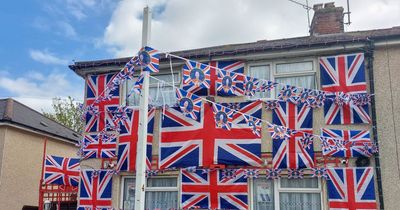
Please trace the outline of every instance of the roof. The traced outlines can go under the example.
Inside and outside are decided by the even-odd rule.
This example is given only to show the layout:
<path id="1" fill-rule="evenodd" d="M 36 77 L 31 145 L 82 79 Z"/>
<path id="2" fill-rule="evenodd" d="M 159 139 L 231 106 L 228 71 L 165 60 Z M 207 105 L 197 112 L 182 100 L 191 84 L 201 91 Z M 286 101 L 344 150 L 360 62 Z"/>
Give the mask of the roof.
<path id="1" fill-rule="evenodd" d="M 312 47 L 323 47 L 340 44 L 353 43 L 360 43 L 372 40 L 378 40 L 400 38 L 400 26 L 390 28 L 361 31 L 348 32 L 333 34 L 307 36 L 273 40 L 262 40 L 254 42 L 237 44 L 225 45 L 179 51 L 171 52 L 173 54 L 190 59 L 209 58 L 213 56 L 232 55 L 243 55 L 253 53 L 289 49 Z M 130 57 L 100 60 L 76 62 L 68 67 L 77 73 L 81 70 L 91 68 L 113 66 L 121 66 L 129 61 Z M 161 62 L 166 59 L 165 56 L 161 56 Z"/>
<path id="2" fill-rule="evenodd" d="M 80 135 L 74 131 L 46 117 L 38 112 L 27 106 L 11 98 L 7 98 L 5 99 L 0 99 L 0 122 L 5 123 L 15 124 L 30 129 L 30 130 L 44 132 L 44 133 L 76 143 L 80 139 Z"/>

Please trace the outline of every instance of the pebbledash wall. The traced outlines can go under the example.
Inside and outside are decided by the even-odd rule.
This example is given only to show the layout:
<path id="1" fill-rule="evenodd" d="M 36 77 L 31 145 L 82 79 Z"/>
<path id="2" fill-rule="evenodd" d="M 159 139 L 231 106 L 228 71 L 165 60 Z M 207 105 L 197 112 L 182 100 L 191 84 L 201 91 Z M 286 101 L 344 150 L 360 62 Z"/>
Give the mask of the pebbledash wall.
<path id="1" fill-rule="evenodd" d="M 245 62 L 245 74 L 249 74 L 255 66 L 264 66 L 265 71 L 269 71 L 267 79 L 274 80 L 290 77 L 301 76 L 314 76 L 314 88 L 321 89 L 320 82 L 320 71 L 318 61 L 319 56 L 329 56 L 356 53 L 365 53 L 365 72 L 369 93 L 374 94 L 369 113 L 374 123 L 368 124 L 338 125 L 325 125 L 322 108 L 313 110 L 313 130 L 315 134 L 320 134 L 320 128 L 353 129 L 368 129 L 371 133 L 371 138 L 379 142 L 379 153 L 370 158 L 370 166 L 375 167 L 375 189 L 379 209 L 397 209 L 400 204 L 398 197 L 400 193 L 400 143 L 398 139 L 400 135 L 400 96 L 400 51 L 400 27 L 354 32 L 344 32 L 343 28 L 337 27 L 339 31 L 312 31 L 310 36 L 268 41 L 264 40 L 251 43 L 229 45 L 173 52 L 173 54 L 201 62 L 225 60 L 239 60 Z M 73 71 L 84 78 L 90 74 L 113 72 L 120 70 L 130 58 L 119 58 L 106 60 L 77 62 L 70 67 Z M 286 191 L 277 181 L 271 182 L 275 198 L 287 192 L 292 192 L 317 194 L 320 199 L 322 209 L 328 209 L 326 185 L 325 180 L 318 180 L 318 188 L 299 188 Z M 113 176 L 112 200 L 114 209 L 125 208 L 123 195 L 127 190 L 124 186 L 127 179 L 134 175 L 124 172 Z M 289 69 L 311 62 L 311 69 L 298 73 L 291 72 L 284 75 L 276 74 L 276 64 L 287 64 Z M 155 119 L 153 147 L 153 164 L 158 157 L 160 110 L 158 110 Z M 262 154 L 272 154 L 272 142 L 264 124 L 262 134 Z M 161 59 L 160 73 L 152 75 L 164 80 L 170 80 L 169 60 Z M 249 181 L 249 207 L 256 209 L 256 200 L 252 198 L 254 187 L 261 182 Z M 175 177 L 177 181 L 177 186 L 166 189 L 168 191 L 176 191 L 179 205 L 179 181 L 177 172 L 164 173 L 160 177 Z M 101 160 L 94 159 L 82 161 L 82 168 L 101 168 Z M 337 15 L 335 8 L 331 3 L 324 6 L 318 5 L 313 8 L 327 16 L 326 12 L 333 11 L 332 15 Z M 215 102 L 240 102 L 249 99 L 244 97 L 215 97 Z M 173 60 L 173 71 L 177 78 L 181 78 L 182 61 Z M 132 105 L 133 99 L 128 100 L 124 98 L 128 89 L 125 85 L 121 92 L 121 104 L 125 104 Z M 262 118 L 272 122 L 272 113 L 263 108 Z M 319 21 L 313 20 L 313 24 L 329 24 L 332 19 Z M 318 140 L 314 142 L 314 151 L 321 151 L 320 144 Z M 355 158 L 350 160 L 349 166 L 355 166 Z M 279 204 L 279 197 L 275 202 L 275 209 Z M 319 12 L 315 12 L 314 19 L 318 18 Z M 155 189 L 147 188 L 146 192 L 150 192 Z M 181 79 L 175 81 L 179 87 Z M 157 86 L 152 86 L 153 92 Z"/>

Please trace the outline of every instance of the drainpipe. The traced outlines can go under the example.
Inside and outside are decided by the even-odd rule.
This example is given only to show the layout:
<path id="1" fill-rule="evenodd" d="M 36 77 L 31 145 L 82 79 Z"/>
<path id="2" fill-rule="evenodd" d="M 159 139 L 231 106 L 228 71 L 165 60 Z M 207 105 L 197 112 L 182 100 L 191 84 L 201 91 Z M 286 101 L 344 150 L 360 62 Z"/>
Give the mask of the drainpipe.
<path id="1" fill-rule="evenodd" d="M 367 61 L 367 66 L 369 77 L 370 92 L 371 94 L 375 94 L 374 83 L 373 62 L 374 56 L 374 50 L 375 46 L 374 41 L 368 38 L 367 37 L 367 42 L 365 52 L 365 57 Z M 377 181 L 379 205 L 380 210 L 384 210 L 383 190 L 382 185 L 382 180 L 380 162 L 380 154 L 379 152 L 374 154 Z M 371 109 L 372 125 L 373 139 L 379 149 L 378 135 L 377 132 L 376 111 L 375 102 L 375 97 L 371 97 Z"/>

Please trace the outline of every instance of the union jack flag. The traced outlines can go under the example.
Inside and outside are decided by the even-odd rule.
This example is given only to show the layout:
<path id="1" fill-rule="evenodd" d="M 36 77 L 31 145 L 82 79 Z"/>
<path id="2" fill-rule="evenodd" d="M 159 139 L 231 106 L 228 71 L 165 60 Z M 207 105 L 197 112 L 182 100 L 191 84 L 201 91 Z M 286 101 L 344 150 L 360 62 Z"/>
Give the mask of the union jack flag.
<path id="1" fill-rule="evenodd" d="M 105 132 L 101 132 L 103 133 L 95 134 L 90 134 L 84 135 L 83 144 L 83 148 L 82 150 L 84 159 L 93 158 L 111 158 L 116 156 L 116 135 Z"/>
<path id="2" fill-rule="evenodd" d="M 135 171 L 138 135 L 139 121 L 139 110 L 135 110 L 131 108 L 131 110 L 128 115 L 128 118 L 123 130 L 127 130 L 128 132 L 119 135 L 118 149 L 118 153 L 117 170 L 120 171 L 128 171 L 130 172 Z M 152 145 L 154 125 L 154 121 L 155 109 L 153 108 L 148 111 L 147 143 L 146 150 L 146 163 L 147 169 L 151 169 Z"/>
<path id="3" fill-rule="evenodd" d="M 247 96 L 254 96 L 255 93 L 258 89 L 258 87 L 260 80 L 259 80 L 255 78 L 246 76 L 244 82 L 244 94 Z"/>
<path id="4" fill-rule="evenodd" d="M 284 101 L 295 103 L 297 103 L 298 97 L 298 92 L 297 94 L 298 89 L 294 86 L 286 85 L 281 90 L 278 95 L 278 99 Z"/>
<path id="5" fill-rule="evenodd" d="M 329 208 L 332 209 L 342 210 L 373 209 L 377 209 L 377 205 L 375 195 L 373 168 L 371 167 L 367 167 L 365 168 L 330 168 L 326 169 L 328 176 L 327 182 L 329 203 Z"/>
<path id="6" fill-rule="evenodd" d="M 112 179 L 113 171 L 109 170 L 102 170 L 96 171 L 92 169 L 81 170 L 79 198 L 78 210 L 99 210 L 97 209 L 106 210 L 112 210 Z"/>
<path id="7" fill-rule="evenodd" d="M 260 138 L 254 135 L 251 128 L 238 128 L 232 127 L 230 131 L 222 128 L 217 128 L 215 123 L 213 110 L 210 104 L 203 103 L 199 119 L 195 120 L 186 117 L 181 113 L 177 107 L 168 108 L 164 111 L 161 124 L 162 124 L 159 159 L 160 169 L 176 167 L 182 167 L 199 166 L 208 167 L 214 164 L 245 165 L 259 166 L 263 163 L 260 157 L 261 153 L 261 142 Z"/>
<path id="8" fill-rule="evenodd" d="M 129 92 L 127 97 L 128 97 L 134 93 L 139 95 L 141 92 L 143 84 L 144 76 L 144 74 L 141 74 L 136 80 L 133 87 L 131 88 L 130 92 Z"/>
<path id="9" fill-rule="evenodd" d="M 114 74 L 102 74 L 100 75 L 89 75 L 86 80 L 86 97 L 85 102 L 87 107 L 91 106 L 99 112 L 95 114 L 91 113 L 86 113 L 85 118 L 85 132 L 99 132 L 105 129 L 105 126 L 107 122 L 107 115 L 110 109 L 116 108 L 119 104 L 119 86 L 115 86 L 114 90 L 109 88 L 109 86 L 112 85 L 112 81 L 114 77 Z"/>
<path id="10" fill-rule="evenodd" d="M 232 72 L 227 71 L 220 69 L 218 69 L 218 78 L 216 82 L 216 86 L 217 92 L 219 96 L 243 96 L 245 92 L 244 87 L 244 83 L 245 77 L 243 74 L 239 74 Z"/>
<path id="11" fill-rule="evenodd" d="M 213 95 L 217 95 L 216 83 L 218 79 L 218 69 L 223 69 L 228 72 L 233 72 L 243 74 L 244 70 L 244 61 L 212 61 L 207 64 L 209 65 L 196 64 L 196 62 L 191 63 L 187 62 L 184 68 L 183 77 L 183 89 L 187 91 L 191 92 L 199 96 Z M 204 72 L 204 80 L 206 83 L 203 82 L 201 86 L 193 86 L 193 83 L 190 83 L 191 78 L 195 78 L 195 72 L 191 72 L 191 70 L 196 67 Z M 232 93 L 228 93 L 223 96 L 234 96 L 237 94 L 228 95 Z M 184 72 L 187 68 L 186 73 Z M 243 78 L 242 82 L 245 79 Z M 200 71 L 197 72 L 201 73 Z"/>
<path id="12" fill-rule="evenodd" d="M 210 87 L 210 82 L 211 84 L 210 77 L 211 79 L 210 70 L 210 66 L 198 62 L 192 61 L 186 61 L 186 62 L 183 68 L 183 81 L 182 88 L 187 91 L 193 93 L 197 95 L 207 95 L 208 90 Z"/>
<path id="13" fill-rule="evenodd" d="M 200 114 L 200 111 L 202 103 L 202 99 L 199 97 L 193 94 L 182 89 L 176 89 L 176 95 L 181 112 L 187 117 L 197 120 Z"/>
<path id="14" fill-rule="evenodd" d="M 160 55 L 158 51 L 150 47 L 146 46 L 145 45 L 138 53 L 139 64 L 143 69 L 143 71 L 155 72 L 155 73 L 159 72 L 159 63 Z"/>
<path id="15" fill-rule="evenodd" d="M 279 107 L 273 110 L 273 115 L 272 117 L 273 123 L 295 131 L 291 133 L 290 137 L 285 139 L 279 138 L 273 139 L 273 168 L 289 168 L 293 169 L 304 168 L 310 168 L 314 167 L 314 151 L 313 146 L 305 147 L 303 142 L 304 132 L 308 133 L 312 133 L 312 109 L 305 104 L 294 104 L 290 102 L 278 102 L 280 103 Z M 300 131 L 302 132 L 295 132 Z"/>
<path id="16" fill-rule="evenodd" d="M 248 209 L 248 198 L 247 179 L 245 176 L 244 169 L 236 170 L 234 177 L 223 177 L 221 170 L 213 170 L 208 173 L 204 173 L 200 170 L 193 172 L 182 169 L 181 172 L 181 178 L 182 182 L 181 189 L 181 209 L 193 209 L 197 208 L 204 209 L 238 209 L 243 210 Z"/>
<path id="17" fill-rule="evenodd" d="M 326 144 L 322 144 L 322 149 L 323 155 L 327 156 L 340 157 L 347 157 L 345 158 L 354 157 L 358 157 L 363 156 L 368 157 L 372 156 L 373 150 L 372 152 L 373 145 L 370 138 L 370 132 L 367 130 L 344 130 L 328 129 L 322 128 L 321 130 L 322 136 L 328 138 Z M 342 144 L 343 148 L 338 148 L 334 145 L 338 145 L 337 141 L 341 141 L 339 144 Z"/>
<path id="18" fill-rule="evenodd" d="M 321 74 L 322 90 L 329 92 L 342 92 L 349 95 L 353 94 L 366 93 L 367 88 L 365 78 L 364 55 L 360 53 L 358 54 L 341 55 L 328 57 L 322 57 L 319 59 Z M 327 100 L 324 105 L 324 110 L 325 122 L 328 124 L 344 124 L 367 123 L 371 122 L 369 115 L 369 105 L 356 105 L 352 102 L 341 105 L 336 104 L 331 100 Z M 335 96 L 328 96 L 331 98 Z"/>
<path id="19" fill-rule="evenodd" d="M 44 184 L 53 184 L 69 186 L 78 186 L 79 182 L 80 164 L 80 158 L 68 158 L 49 155 L 46 155 L 44 173 Z"/>
<path id="20" fill-rule="evenodd" d="M 215 120 L 215 124 L 217 128 L 222 128 L 228 130 L 230 130 L 232 126 L 232 124 L 233 110 L 230 109 L 226 107 L 214 103 L 212 107 L 213 107 L 213 111 Z"/>
<path id="21" fill-rule="evenodd" d="M 256 90 L 259 92 L 264 92 L 273 90 L 279 83 L 274 82 L 267 80 L 262 80 L 260 83 L 260 85 L 258 89 Z"/>

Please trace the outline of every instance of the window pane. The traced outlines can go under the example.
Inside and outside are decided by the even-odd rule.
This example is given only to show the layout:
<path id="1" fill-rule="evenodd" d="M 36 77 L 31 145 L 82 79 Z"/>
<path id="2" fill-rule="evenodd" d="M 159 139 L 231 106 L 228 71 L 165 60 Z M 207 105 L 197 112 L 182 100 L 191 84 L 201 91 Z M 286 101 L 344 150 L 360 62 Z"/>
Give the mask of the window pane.
<path id="1" fill-rule="evenodd" d="M 169 178 L 151 178 L 147 179 L 147 187 L 177 187 L 177 179 L 173 177 Z"/>
<path id="2" fill-rule="evenodd" d="M 263 179 L 259 178 L 261 179 L 254 179 L 253 197 L 254 203 L 254 209 L 257 210 L 273 210 L 274 208 L 274 199 L 273 194 L 274 190 L 273 187 L 273 183 L 271 180 Z"/>
<path id="3" fill-rule="evenodd" d="M 160 210 L 164 210 L 177 209 L 178 207 L 178 192 L 168 192 L 157 191 L 153 192 L 146 192 L 145 207 L 145 209 L 153 210 L 155 209 Z"/>
<path id="4" fill-rule="evenodd" d="M 313 65 L 312 61 L 308 61 L 310 62 L 299 62 L 295 63 L 279 64 L 276 65 L 276 73 L 288 73 L 299 72 L 312 71 L 313 69 Z"/>
<path id="5" fill-rule="evenodd" d="M 123 202 L 123 210 L 133 210 L 134 208 L 135 190 L 135 179 L 133 178 L 126 178 L 124 181 L 124 185 Z"/>
<path id="6" fill-rule="evenodd" d="M 315 89 L 315 75 L 310 75 L 308 76 L 302 76 L 286 77 L 282 77 L 276 78 L 276 82 L 294 86 L 299 87 L 306 88 Z"/>
<path id="7" fill-rule="evenodd" d="M 281 188 L 318 188 L 318 179 L 314 178 L 295 179 L 289 179 L 281 178 L 280 180 Z"/>
<path id="8" fill-rule="evenodd" d="M 172 83 L 172 78 L 171 74 L 164 74 L 160 75 L 155 75 L 153 76 L 160 80 L 170 83 Z M 177 75 L 175 72 L 174 77 L 174 83 L 175 81 L 176 85 L 179 85 L 180 78 L 178 73 Z M 156 86 L 159 81 L 155 79 L 150 77 L 150 86 L 154 85 Z"/>
<path id="9" fill-rule="evenodd" d="M 285 192 L 279 194 L 280 209 L 283 210 L 317 210 L 321 209 L 321 203 L 320 194 L 318 193 L 293 193 Z"/>
<path id="10" fill-rule="evenodd" d="M 260 79 L 269 80 L 270 80 L 270 66 L 268 65 L 262 65 L 258 66 L 250 66 L 248 76 Z M 270 98 L 270 93 L 268 92 L 256 92 L 255 95 L 250 99 L 266 98 Z"/>

